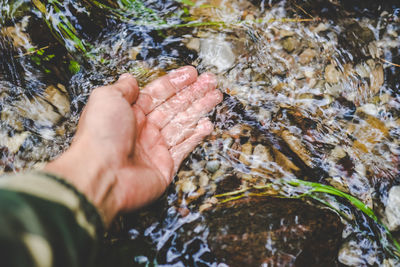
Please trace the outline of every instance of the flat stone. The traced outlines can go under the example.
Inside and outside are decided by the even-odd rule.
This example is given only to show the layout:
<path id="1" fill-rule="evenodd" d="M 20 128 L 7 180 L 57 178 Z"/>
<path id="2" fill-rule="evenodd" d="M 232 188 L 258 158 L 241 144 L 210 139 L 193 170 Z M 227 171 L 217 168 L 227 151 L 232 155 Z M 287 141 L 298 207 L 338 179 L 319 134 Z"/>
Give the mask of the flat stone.
<path id="1" fill-rule="evenodd" d="M 341 75 L 340 71 L 336 69 L 336 67 L 331 64 L 326 66 L 325 71 L 324 77 L 327 82 L 332 83 L 338 83 Z"/>
<path id="2" fill-rule="evenodd" d="M 299 57 L 299 62 L 304 65 L 310 62 L 315 58 L 317 54 L 315 50 L 308 48 L 302 52 Z"/>
<path id="3" fill-rule="evenodd" d="M 221 204 L 215 208 L 205 212 L 207 224 L 210 230 L 208 241 L 211 251 L 219 260 L 231 266 L 335 266 L 341 239 L 341 235 L 343 227 L 338 216 L 332 212 L 325 209 L 319 209 L 297 200 L 270 198 L 262 198 L 246 198 Z"/>

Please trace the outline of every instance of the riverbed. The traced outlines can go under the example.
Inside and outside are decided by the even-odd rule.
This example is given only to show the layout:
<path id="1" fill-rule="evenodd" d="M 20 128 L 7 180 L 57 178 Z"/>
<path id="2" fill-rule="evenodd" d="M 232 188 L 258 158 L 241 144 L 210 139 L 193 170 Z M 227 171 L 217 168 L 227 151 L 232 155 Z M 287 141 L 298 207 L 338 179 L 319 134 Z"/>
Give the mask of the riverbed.
<path id="1" fill-rule="evenodd" d="M 167 192 L 153 205 L 118 218 L 104 238 L 104 252 L 99 260 L 106 266 L 329 266 L 400 266 L 400 185 L 399 162 L 400 110 L 400 4 L 395 1 L 300 0 L 296 1 L 226 1 L 222 0 L 182 1 L 25 1 L 1 2 L 0 35 L 0 129 L 1 173 L 43 168 L 44 164 L 67 149 L 73 137 L 78 119 L 90 93 L 95 87 L 114 82 L 121 73 L 131 72 L 142 86 L 173 69 L 187 64 L 195 66 L 200 73 L 209 71 L 217 75 L 225 100 L 208 115 L 215 125 L 213 133 L 204 140 L 183 163 Z"/>

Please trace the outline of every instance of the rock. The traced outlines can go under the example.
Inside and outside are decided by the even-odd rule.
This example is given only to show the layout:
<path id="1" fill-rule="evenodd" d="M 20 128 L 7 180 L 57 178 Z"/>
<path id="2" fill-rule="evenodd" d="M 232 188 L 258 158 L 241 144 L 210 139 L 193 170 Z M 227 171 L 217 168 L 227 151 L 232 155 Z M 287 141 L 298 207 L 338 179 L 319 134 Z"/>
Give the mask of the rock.
<path id="1" fill-rule="evenodd" d="M 0 142 L 0 146 L 3 147 L 7 147 L 9 152 L 13 153 L 17 153 L 21 146 L 29 135 L 30 135 L 30 133 L 26 131 L 25 131 L 21 133 L 17 133 L 10 137 L 9 137 L 3 133 L 1 135 Z"/>
<path id="2" fill-rule="evenodd" d="M 130 48 L 128 52 L 129 58 L 131 60 L 136 60 L 137 56 L 140 54 L 142 46 L 141 48 L 141 46 L 138 46 Z"/>
<path id="3" fill-rule="evenodd" d="M 375 38 L 374 34 L 371 29 L 367 28 L 369 27 L 360 26 L 358 22 L 354 22 L 347 26 L 346 31 L 346 36 L 348 41 L 357 43 L 362 42 L 363 44 L 367 44 L 375 40 Z"/>
<path id="4" fill-rule="evenodd" d="M 375 104 L 369 103 L 363 105 L 357 109 L 357 112 L 362 112 L 364 113 L 375 117 L 378 116 L 378 108 Z"/>
<path id="5" fill-rule="evenodd" d="M 345 157 L 346 155 L 346 153 L 342 146 L 338 145 L 330 152 L 330 156 L 334 158 L 332 159 L 340 159 Z"/>
<path id="6" fill-rule="evenodd" d="M 302 52 L 299 57 L 299 62 L 304 65 L 310 62 L 315 58 L 317 54 L 315 50 L 308 48 Z"/>
<path id="7" fill-rule="evenodd" d="M 349 50 L 353 57 L 359 59 L 368 56 L 369 50 L 368 46 L 370 42 L 375 41 L 375 37 L 373 31 L 367 27 L 361 25 L 356 21 L 345 21 L 344 26 L 346 30 L 338 36 L 339 38 L 339 43 L 344 47 Z"/>
<path id="8" fill-rule="evenodd" d="M 208 161 L 206 165 L 206 168 L 209 172 L 214 173 L 220 168 L 220 162 L 217 160 L 211 160 L 213 161 Z"/>
<path id="9" fill-rule="evenodd" d="M 301 140 L 285 129 L 281 134 L 282 139 L 286 142 L 292 151 L 297 154 L 297 155 L 307 166 L 312 167 L 313 164 L 312 161 L 310 154 L 307 150 L 302 144 Z"/>
<path id="10" fill-rule="evenodd" d="M 368 78 L 370 74 L 370 70 L 368 66 L 365 64 L 360 64 L 362 63 L 358 64 L 357 64 L 355 68 L 356 73 L 362 78 Z"/>
<path id="11" fill-rule="evenodd" d="M 300 44 L 299 42 L 296 38 L 292 37 L 287 37 L 289 38 L 284 38 L 281 43 L 284 50 L 289 53 L 293 52 L 299 45 Z"/>
<path id="12" fill-rule="evenodd" d="M 191 38 L 187 43 L 186 45 L 188 49 L 195 50 L 197 52 L 199 52 L 200 48 L 200 39 L 198 38 Z"/>
<path id="13" fill-rule="evenodd" d="M 255 146 L 253 153 L 253 157 L 252 168 L 257 168 L 265 166 L 269 164 L 273 159 L 268 149 L 264 146 L 260 144 L 259 144 Z"/>
<path id="14" fill-rule="evenodd" d="M 204 187 L 208 185 L 209 181 L 209 177 L 208 176 L 205 172 L 201 172 L 199 175 L 199 185 L 200 187 Z"/>
<path id="15" fill-rule="evenodd" d="M 245 143 L 247 144 L 242 145 L 242 148 L 241 153 L 239 159 L 239 161 L 246 165 L 250 165 L 251 159 L 250 161 L 250 156 L 252 153 L 252 149 L 253 149 L 251 144 L 249 143 Z"/>
<path id="16" fill-rule="evenodd" d="M 282 166 L 285 170 L 290 171 L 297 172 L 301 169 L 300 168 L 296 166 L 293 162 L 282 153 L 279 151 L 275 149 L 273 149 L 274 154 L 275 158 L 275 162 L 279 165 Z"/>
<path id="17" fill-rule="evenodd" d="M 324 77 L 327 82 L 332 83 L 338 83 L 341 75 L 340 71 L 336 69 L 337 68 L 333 65 L 331 64 L 327 66 L 326 65 Z"/>
<path id="18" fill-rule="evenodd" d="M 384 73 L 382 65 L 377 65 L 370 73 L 370 88 L 372 93 L 375 94 L 379 93 L 380 89 L 384 83 Z"/>
<path id="19" fill-rule="evenodd" d="M 339 249 L 343 227 L 338 216 L 334 213 L 325 209 L 319 209 L 297 200 L 270 198 L 258 198 L 241 199 L 225 203 L 205 212 L 206 222 L 209 228 L 208 243 L 212 252 L 218 260 L 232 266 L 334 266 L 337 261 L 337 253 Z"/>
<path id="20" fill-rule="evenodd" d="M 200 51 L 199 56 L 202 60 L 202 64 L 214 66 L 218 69 L 218 72 L 222 72 L 232 67 L 235 62 L 236 57 L 232 50 L 230 43 L 226 41 L 222 38 L 209 38 L 207 39 L 202 39 L 200 42 Z"/>
<path id="21" fill-rule="evenodd" d="M 319 23 L 317 27 L 313 28 L 312 29 L 313 32 L 317 33 L 327 31 L 329 28 L 329 24 L 325 23 L 321 23 L 323 22 Z"/>
<path id="22" fill-rule="evenodd" d="M 0 29 L 0 34 L 1 34 L 10 38 L 11 38 L 14 47 L 21 47 L 25 49 L 25 50 L 29 50 L 32 46 L 30 37 L 25 31 L 28 25 L 29 20 L 29 16 L 25 16 L 21 21 L 20 23 L 15 23 L 14 26 L 5 27 L 2 29 Z"/>
<path id="23" fill-rule="evenodd" d="M 353 241 L 346 242 L 345 245 L 344 243 L 340 249 L 338 259 L 341 263 L 346 265 L 347 266 L 364 266 L 365 262 L 362 258 L 363 253 L 362 250 L 358 244 L 352 240 Z"/>
<path id="24" fill-rule="evenodd" d="M 197 187 L 194 185 L 192 181 L 188 180 L 187 180 L 183 182 L 182 181 L 181 188 L 182 192 L 185 193 L 190 193 L 195 191 Z"/>
<path id="25" fill-rule="evenodd" d="M 53 84 L 49 86 L 45 89 L 45 99 L 49 102 L 56 107 L 61 116 L 66 116 L 70 111 L 70 103 L 68 94 L 64 86 L 60 84 L 58 84 L 56 88 Z"/>
<path id="26" fill-rule="evenodd" d="M 400 226 L 400 186 L 393 186 L 390 190 L 389 192 L 389 196 L 387 202 L 386 208 L 385 209 L 385 213 L 387 222 L 387 226 L 391 232 L 392 231 L 399 230 Z"/>
<path id="27" fill-rule="evenodd" d="M 281 29 L 279 32 L 280 37 L 284 38 L 285 37 L 289 37 L 294 35 L 295 33 L 292 31 L 284 29 Z"/>

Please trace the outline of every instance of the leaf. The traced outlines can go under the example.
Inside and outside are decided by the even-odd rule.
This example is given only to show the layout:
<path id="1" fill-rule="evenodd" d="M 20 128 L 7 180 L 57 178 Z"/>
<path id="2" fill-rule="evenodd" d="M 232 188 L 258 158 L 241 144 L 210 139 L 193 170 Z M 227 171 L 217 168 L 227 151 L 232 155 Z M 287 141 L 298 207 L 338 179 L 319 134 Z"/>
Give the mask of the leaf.
<path id="1" fill-rule="evenodd" d="M 75 74 L 79 72 L 80 70 L 80 65 L 77 61 L 71 60 L 69 64 L 69 69 L 72 74 Z"/>
<path id="2" fill-rule="evenodd" d="M 191 6 L 195 6 L 195 3 L 189 0 L 176 0 L 174 1 L 179 2 L 183 4 Z"/>

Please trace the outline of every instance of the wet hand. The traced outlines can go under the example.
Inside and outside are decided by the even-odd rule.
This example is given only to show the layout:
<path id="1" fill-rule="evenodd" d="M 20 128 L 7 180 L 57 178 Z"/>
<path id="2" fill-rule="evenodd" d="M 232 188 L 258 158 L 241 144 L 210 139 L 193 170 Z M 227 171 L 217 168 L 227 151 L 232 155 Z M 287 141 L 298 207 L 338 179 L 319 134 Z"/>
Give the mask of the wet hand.
<path id="1" fill-rule="evenodd" d="M 61 175 L 71 182 L 80 190 L 99 208 L 107 226 L 118 212 L 131 210 L 143 206 L 161 195 L 172 180 L 179 166 L 183 160 L 205 136 L 211 133 L 213 126 L 209 119 L 203 117 L 209 112 L 222 100 L 222 94 L 216 89 L 216 78 L 208 72 L 197 77 L 197 71 L 192 67 L 187 66 L 171 72 L 147 85 L 140 92 L 136 81 L 131 75 L 125 74 L 113 85 L 101 87 L 94 90 L 82 114 L 74 140 L 70 148 L 61 156 L 46 166 L 45 170 Z"/>

